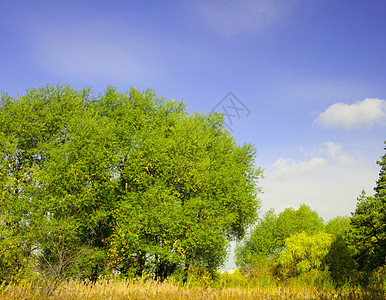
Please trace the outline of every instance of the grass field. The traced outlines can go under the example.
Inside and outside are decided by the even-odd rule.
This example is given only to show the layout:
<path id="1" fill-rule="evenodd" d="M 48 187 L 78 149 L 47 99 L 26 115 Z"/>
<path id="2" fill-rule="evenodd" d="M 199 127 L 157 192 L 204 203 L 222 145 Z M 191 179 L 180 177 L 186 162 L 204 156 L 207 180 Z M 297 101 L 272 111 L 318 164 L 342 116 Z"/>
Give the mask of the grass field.
<path id="1" fill-rule="evenodd" d="M 142 282 L 126 281 L 121 281 L 99 282 L 94 285 L 85 285 L 82 283 L 72 281 L 62 285 L 54 291 L 52 295 L 47 295 L 47 291 L 43 288 L 35 288 L 30 284 L 24 284 L 3 286 L 0 293 L 0 299 L 62 299 L 80 299 L 84 300 L 115 299 L 134 299 L 138 300 L 143 299 L 191 299 L 195 300 L 224 299 L 232 300 L 241 299 L 383 299 L 383 295 L 374 292 L 354 290 L 345 290 L 341 291 L 327 290 L 321 290 L 302 288 L 278 288 L 274 289 L 242 288 L 226 288 L 218 289 L 198 287 L 183 287 L 167 282 L 161 284 L 153 281 Z"/>

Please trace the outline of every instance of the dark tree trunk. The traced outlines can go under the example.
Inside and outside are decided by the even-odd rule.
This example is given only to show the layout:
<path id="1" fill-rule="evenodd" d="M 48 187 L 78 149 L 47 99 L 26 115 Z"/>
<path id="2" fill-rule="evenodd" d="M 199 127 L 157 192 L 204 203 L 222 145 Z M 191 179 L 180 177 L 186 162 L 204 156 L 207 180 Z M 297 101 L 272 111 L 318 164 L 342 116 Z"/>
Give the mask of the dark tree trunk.
<path id="1" fill-rule="evenodd" d="M 188 277 L 188 273 L 190 265 L 188 264 L 190 263 L 185 263 L 183 271 L 183 285 L 185 285 L 187 281 Z"/>

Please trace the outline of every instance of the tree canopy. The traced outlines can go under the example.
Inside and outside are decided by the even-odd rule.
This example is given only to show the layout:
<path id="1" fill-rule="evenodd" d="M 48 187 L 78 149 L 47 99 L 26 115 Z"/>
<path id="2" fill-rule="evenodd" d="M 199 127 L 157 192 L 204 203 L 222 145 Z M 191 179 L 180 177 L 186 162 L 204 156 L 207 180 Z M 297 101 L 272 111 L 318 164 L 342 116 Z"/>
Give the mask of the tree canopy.
<path id="1" fill-rule="evenodd" d="M 280 255 L 278 260 L 281 276 L 285 277 L 304 276 L 316 271 L 320 271 L 323 265 L 323 261 L 329 250 L 332 240 L 332 235 L 324 232 L 319 232 L 312 235 L 307 235 L 304 231 L 290 236 L 290 237 L 285 240 L 285 248 Z"/>
<path id="2" fill-rule="evenodd" d="M 374 196 L 367 196 L 363 190 L 357 201 L 356 209 L 351 218 L 351 230 L 349 234 L 350 242 L 356 252 L 354 257 L 358 264 L 360 269 L 367 270 L 374 270 L 385 265 L 386 253 L 386 152 L 377 163 L 381 168 L 379 175 L 379 178 L 376 183 L 375 192 Z M 386 151 L 386 145 L 384 149 Z"/>
<path id="3" fill-rule="evenodd" d="M 225 261 L 229 241 L 243 238 L 247 227 L 256 219 L 259 204 L 257 186 L 262 170 L 255 166 L 256 150 L 250 143 L 239 146 L 224 127 L 222 115 L 217 113 L 204 114 L 198 113 L 188 114 L 183 102 L 173 100 L 167 101 L 150 90 L 142 92 L 135 89 L 123 94 L 111 86 L 96 98 L 89 89 L 77 90 L 69 86 L 48 86 L 32 90 L 15 99 L 2 93 L 0 107 L 0 261 L 7 261 L 6 250 L 12 248 L 16 265 L 23 265 L 23 260 L 37 255 L 43 256 L 43 261 L 58 260 L 54 252 L 59 243 L 79 254 L 74 259 L 72 274 L 97 275 L 110 268 L 125 274 L 140 274 L 144 271 L 152 273 L 158 279 L 163 280 L 174 271 L 192 266 L 215 270 Z"/>
<path id="4" fill-rule="evenodd" d="M 316 212 L 311 210 L 309 206 L 303 204 L 296 210 L 292 208 L 287 208 L 277 216 L 273 210 L 270 210 L 260 219 L 255 227 L 251 229 L 250 233 L 241 244 L 238 245 L 236 251 L 236 262 L 241 266 L 247 265 L 251 263 L 259 257 L 272 257 L 277 255 L 282 251 L 285 246 L 285 240 L 291 236 L 291 235 L 303 232 L 310 234 L 318 232 L 324 229 L 323 221 Z"/>

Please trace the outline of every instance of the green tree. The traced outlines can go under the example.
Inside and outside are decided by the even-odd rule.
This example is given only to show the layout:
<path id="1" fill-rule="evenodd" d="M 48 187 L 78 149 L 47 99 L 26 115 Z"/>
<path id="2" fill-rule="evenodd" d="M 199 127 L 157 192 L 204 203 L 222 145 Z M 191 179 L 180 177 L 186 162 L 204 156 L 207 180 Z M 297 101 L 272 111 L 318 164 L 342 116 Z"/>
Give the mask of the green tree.
<path id="1" fill-rule="evenodd" d="M 154 273 L 156 278 L 162 280 L 175 270 L 183 268 L 185 272 L 191 267 L 201 267 L 212 271 L 217 269 L 224 261 L 229 240 L 240 238 L 244 235 L 246 227 L 254 221 L 258 204 L 256 197 L 256 181 L 262 171 L 254 166 L 255 150 L 251 145 L 237 146 L 233 139 L 223 128 L 222 117 L 217 114 L 204 115 L 199 114 L 188 115 L 181 103 L 160 103 L 146 112 L 151 111 L 151 118 L 145 115 L 139 121 L 141 130 L 135 131 L 135 142 L 124 159 L 121 175 L 122 194 L 115 213 L 116 229 L 112 238 L 110 253 L 124 273 L 131 270 L 140 274 L 144 270 Z M 138 112 L 139 117 L 145 113 Z"/>
<path id="2" fill-rule="evenodd" d="M 239 243 L 236 247 L 235 256 L 236 260 L 236 264 L 240 266 L 246 266 L 254 263 L 270 256 L 274 254 L 276 249 L 278 249 L 279 243 L 278 239 L 276 235 L 277 229 L 277 221 L 278 217 L 275 213 L 273 209 L 270 209 L 258 222 L 257 226 L 252 230 L 251 234 L 246 237 L 243 243 Z"/>
<path id="3" fill-rule="evenodd" d="M 285 239 L 296 233 L 304 232 L 308 234 L 316 233 L 324 230 L 324 226 L 323 219 L 319 216 L 317 212 L 312 210 L 308 205 L 302 204 L 296 211 L 292 208 L 287 208 L 281 213 L 279 215 L 276 228 L 276 234 L 278 241 L 278 246 L 283 247 L 285 243 Z"/>
<path id="4" fill-rule="evenodd" d="M 354 256 L 360 270 L 367 270 L 371 271 L 376 269 L 385 265 L 386 249 L 386 215 L 385 211 L 386 203 L 386 155 L 385 153 L 377 163 L 381 168 L 379 175 L 379 178 L 376 183 L 375 192 L 374 196 L 367 196 L 363 190 L 357 201 L 356 211 L 352 214 L 351 220 L 350 241 L 356 252 Z M 386 145 L 384 149 L 386 150 Z"/>
<path id="5" fill-rule="evenodd" d="M 251 231 L 248 237 L 240 244 L 236 247 L 236 262 L 241 266 L 245 266 L 252 263 L 257 259 L 261 262 L 261 258 L 276 258 L 277 254 L 280 253 L 285 246 L 285 240 L 294 234 L 302 232 L 309 234 L 316 233 L 324 230 L 324 226 L 322 218 L 319 217 L 316 211 L 312 211 L 309 206 L 303 204 L 296 210 L 292 208 L 287 208 L 277 216 L 276 215 L 273 210 L 268 211 L 265 215 Z"/>
<path id="6" fill-rule="evenodd" d="M 23 265 L 21 258 L 35 257 L 43 270 L 53 278 L 64 276 L 87 276 L 94 278 L 109 268 L 115 268 L 123 273 L 135 273 L 139 275 L 145 270 L 154 274 L 161 281 L 177 269 L 188 270 L 190 266 L 214 270 L 225 260 L 229 240 L 243 238 L 246 229 L 255 219 L 259 202 L 256 197 L 259 190 L 256 185 L 262 171 L 254 165 L 256 151 L 252 145 L 239 146 L 224 128 L 222 116 L 218 114 L 187 114 L 184 103 L 160 98 L 151 90 L 143 92 L 133 89 L 123 94 L 110 87 L 95 99 L 88 90 L 77 91 L 69 87 L 47 87 L 29 90 L 26 95 L 14 99 L 2 94 L 0 113 L 0 183 L 1 187 L 0 218 L 0 259 L 7 249 L 15 249 L 20 254 L 14 264 Z M 64 266 L 59 273 L 55 271 L 56 266 Z M 66 235 L 57 228 L 66 228 Z"/>
<path id="7" fill-rule="evenodd" d="M 344 236 L 346 235 L 350 228 L 350 217 L 346 216 L 338 216 L 328 221 L 325 227 L 326 232 L 331 234 L 335 237 Z"/>
<path id="8" fill-rule="evenodd" d="M 384 285 L 385 279 L 386 239 L 386 216 L 385 212 L 386 192 L 386 155 L 385 153 L 377 163 L 381 168 L 378 179 L 376 183 L 375 192 L 374 196 L 367 196 L 364 190 L 357 199 L 357 204 L 356 209 L 351 218 L 350 230 L 348 234 L 347 241 L 351 249 L 354 253 L 353 257 L 357 266 L 357 275 L 358 283 L 365 286 L 370 284 L 375 285 Z"/>
<path id="9" fill-rule="evenodd" d="M 359 270 L 367 270 L 371 271 L 383 266 L 385 263 L 386 240 L 385 225 L 386 221 L 385 216 L 385 203 L 382 199 L 366 195 L 362 190 L 362 194 L 358 197 L 356 209 L 352 216 L 351 223 L 351 230 L 349 234 L 350 242 L 354 248 L 356 253 L 354 257 L 358 264 Z"/>
<path id="10" fill-rule="evenodd" d="M 300 232 L 291 236 L 285 240 L 285 244 L 286 248 L 280 253 L 278 260 L 280 273 L 283 278 L 289 278 L 299 276 L 306 280 L 311 280 L 312 283 L 319 279 L 320 281 L 320 273 L 323 269 L 323 261 L 328 252 L 333 239 L 332 235 L 327 233 L 321 232 L 309 235 L 304 232 Z"/>
<path id="11" fill-rule="evenodd" d="M 346 240 L 346 236 L 350 228 L 350 217 L 343 217 L 339 216 L 327 222 L 326 228 L 326 232 L 333 235 L 334 238 L 328 253 L 325 258 L 326 264 L 328 268 L 330 275 L 337 287 L 341 286 L 346 285 L 352 281 L 355 274 L 355 262 L 352 257 L 354 252 L 349 247 Z"/>
<path id="12" fill-rule="evenodd" d="M 83 104 L 83 99 L 87 97 L 88 91 L 84 90 L 79 93 L 68 87 L 61 87 L 56 89 L 50 86 L 44 88 L 28 90 L 27 94 L 16 99 L 9 97 L 5 94 L 1 94 L 0 117 L 0 214 L 2 220 L 0 236 L 0 244 L 7 245 L 9 254 L 23 263 L 18 263 L 18 267 L 12 269 L 21 269 L 27 261 L 32 252 L 37 249 L 39 243 L 36 239 L 34 228 L 47 220 L 47 215 L 44 191 L 45 182 L 43 178 L 43 173 L 50 157 L 50 151 L 56 146 L 66 141 L 66 129 L 65 125 L 70 115 L 80 110 Z"/>

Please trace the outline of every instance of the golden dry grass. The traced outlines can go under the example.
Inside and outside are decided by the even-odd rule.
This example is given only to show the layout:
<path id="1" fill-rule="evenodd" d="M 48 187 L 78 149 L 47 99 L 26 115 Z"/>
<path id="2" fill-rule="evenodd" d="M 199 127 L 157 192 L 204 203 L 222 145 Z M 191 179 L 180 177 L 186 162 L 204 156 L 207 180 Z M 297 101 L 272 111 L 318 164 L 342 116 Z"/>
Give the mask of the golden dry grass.
<path id="1" fill-rule="evenodd" d="M 72 281 L 62 285 L 49 297 L 46 296 L 46 290 L 39 288 L 33 288 L 31 284 L 27 284 L 11 285 L 3 288 L 0 294 L 0 299 L 42 299 L 65 300 L 80 299 L 84 300 L 115 299 L 120 300 L 127 299 L 138 300 L 147 299 L 151 300 L 156 299 L 176 299 L 209 300 L 226 299 L 230 300 L 243 299 L 383 299 L 376 296 L 354 290 L 346 291 L 320 291 L 308 289 L 285 289 L 281 288 L 273 289 L 256 289 L 227 288 L 219 289 L 194 287 L 194 288 L 181 287 L 167 282 L 161 284 L 156 282 L 150 281 L 145 282 L 121 281 L 100 282 L 94 285 L 87 286 L 82 283 Z"/>

